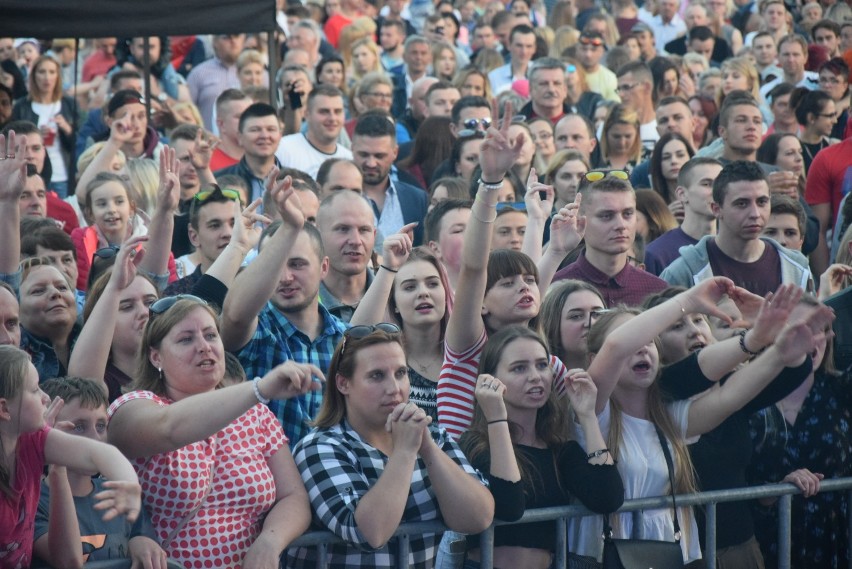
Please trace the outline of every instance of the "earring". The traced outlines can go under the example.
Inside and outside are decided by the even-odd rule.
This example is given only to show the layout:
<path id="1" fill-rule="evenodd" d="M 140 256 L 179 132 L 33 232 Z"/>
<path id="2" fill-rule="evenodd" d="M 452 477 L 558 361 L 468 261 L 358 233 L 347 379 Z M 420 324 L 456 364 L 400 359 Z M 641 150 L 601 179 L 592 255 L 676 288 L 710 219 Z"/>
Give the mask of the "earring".
<path id="1" fill-rule="evenodd" d="M 161 366 L 156 369 L 158 370 L 159 378 L 161 381 L 165 378 L 164 377 Z"/>

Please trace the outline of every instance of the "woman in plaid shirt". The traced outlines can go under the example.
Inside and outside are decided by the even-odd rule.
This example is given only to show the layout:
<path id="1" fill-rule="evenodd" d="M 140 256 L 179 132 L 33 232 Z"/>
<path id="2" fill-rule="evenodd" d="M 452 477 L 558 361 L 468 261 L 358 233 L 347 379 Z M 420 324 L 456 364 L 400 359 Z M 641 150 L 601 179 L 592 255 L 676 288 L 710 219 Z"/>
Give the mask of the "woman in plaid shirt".
<path id="1" fill-rule="evenodd" d="M 470 465 L 456 444 L 445 432 L 431 424 L 431 417 L 409 400 L 408 368 L 398 326 L 384 323 L 374 326 L 356 326 L 347 331 L 332 360 L 323 404 L 316 421 L 317 428 L 298 443 L 294 451 L 296 462 L 309 495 L 315 524 L 344 539 L 347 544 L 329 546 L 329 562 L 332 569 L 351 567 L 392 568 L 397 566 L 397 542 L 390 538 L 402 522 L 441 520 L 453 530 L 468 533 L 479 533 L 490 525 L 494 510 L 494 502 L 481 475 Z M 431 569 L 441 534 L 427 534 L 410 536 L 409 567 Z M 292 568 L 315 567 L 316 550 L 302 547 L 288 551 L 287 566 Z"/>

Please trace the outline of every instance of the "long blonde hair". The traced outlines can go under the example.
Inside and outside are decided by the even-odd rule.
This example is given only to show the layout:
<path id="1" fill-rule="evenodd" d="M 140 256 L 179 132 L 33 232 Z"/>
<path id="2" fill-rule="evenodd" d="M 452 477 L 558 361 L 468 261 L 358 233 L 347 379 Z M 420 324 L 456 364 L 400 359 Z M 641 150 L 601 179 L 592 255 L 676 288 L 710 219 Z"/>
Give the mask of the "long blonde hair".
<path id="1" fill-rule="evenodd" d="M 750 85 L 748 91 L 753 96 L 756 101 L 762 102 L 763 98 L 760 94 L 760 80 L 755 66 L 745 57 L 736 57 L 726 60 L 722 63 L 720 69 L 723 76 L 726 71 L 730 70 L 739 72 L 746 77 Z M 720 85 L 720 87 L 717 98 L 717 103 L 720 109 L 725 98 Z"/>
<path id="2" fill-rule="evenodd" d="M 8 402 L 13 399 L 19 398 L 24 390 L 24 381 L 27 374 L 27 369 L 30 359 L 26 352 L 14 346 L 4 344 L 0 349 L 0 397 Z M 15 491 L 11 484 L 11 475 L 10 468 L 5 459 L 7 452 L 3 447 L 2 440 L 0 440 L 0 488 L 0 492 L 11 500 L 16 499 L 19 493 Z"/>

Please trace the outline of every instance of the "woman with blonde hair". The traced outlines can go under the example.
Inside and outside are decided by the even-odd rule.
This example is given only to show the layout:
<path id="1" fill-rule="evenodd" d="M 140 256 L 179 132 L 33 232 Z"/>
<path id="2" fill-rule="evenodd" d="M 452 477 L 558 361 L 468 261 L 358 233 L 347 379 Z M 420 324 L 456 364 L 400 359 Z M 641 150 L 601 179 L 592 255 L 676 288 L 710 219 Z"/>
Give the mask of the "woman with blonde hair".
<path id="1" fill-rule="evenodd" d="M 130 159 L 126 165 L 126 169 L 130 182 L 131 187 L 134 192 L 134 197 L 137 207 L 137 211 L 141 210 L 150 216 L 153 215 L 157 200 L 157 191 L 159 184 L 159 176 L 157 164 L 152 160 L 145 158 Z"/>
<path id="2" fill-rule="evenodd" d="M 770 122 L 774 119 L 766 107 L 760 92 L 760 78 L 755 66 L 747 57 L 734 57 L 723 62 L 720 68 L 722 80 L 721 86 L 717 96 L 717 107 L 721 108 L 726 96 L 736 90 L 745 91 L 752 95 L 756 101 L 760 104 L 765 124 L 769 124 L 767 120 L 767 113 Z"/>
<path id="3" fill-rule="evenodd" d="M 478 96 L 483 97 L 490 102 L 493 101 L 493 95 L 490 83 L 486 74 L 474 67 L 470 67 L 460 71 L 456 76 L 454 83 L 455 87 L 459 89 L 461 96 Z"/>
<path id="4" fill-rule="evenodd" d="M 575 47 L 579 39 L 580 32 L 568 24 L 555 29 L 554 40 L 551 46 L 550 55 L 558 59 L 562 59 L 566 51 Z"/>
<path id="5" fill-rule="evenodd" d="M 481 48 L 475 57 L 473 62 L 476 68 L 481 72 L 487 74 L 505 64 L 503 57 L 497 49 L 491 48 Z"/>
<path id="6" fill-rule="evenodd" d="M 351 63 L 348 74 L 348 87 L 352 87 L 362 78 L 369 73 L 380 72 L 384 71 L 381 65 L 380 52 L 379 48 L 371 37 L 364 37 L 353 42 L 351 50 Z"/>
<path id="7" fill-rule="evenodd" d="M 643 147 L 640 134 L 640 123 L 638 113 L 622 104 L 617 104 L 611 110 L 604 123 L 600 144 L 603 163 L 606 168 L 625 170 L 629 172 L 643 159 Z"/>
<path id="8" fill-rule="evenodd" d="M 360 17 L 355 19 L 352 23 L 343 28 L 339 36 L 338 52 L 341 54 L 344 60 L 346 69 L 351 69 L 354 45 L 359 39 L 375 37 L 377 27 L 373 19 L 366 17 Z"/>
<path id="9" fill-rule="evenodd" d="M 577 12 L 577 8 L 573 0 L 558 0 L 549 11 L 547 20 L 547 24 L 552 30 L 557 30 L 563 27 L 570 27 L 573 29 Z"/>
<path id="10" fill-rule="evenodd" d="M 455 50 L 452 45 L 446 42 L 434 42 L 431 49 L 432 55 L 432 59 L 433 75 L 440 80 L 453 82 L 458 72 L 458 63 Z"/>

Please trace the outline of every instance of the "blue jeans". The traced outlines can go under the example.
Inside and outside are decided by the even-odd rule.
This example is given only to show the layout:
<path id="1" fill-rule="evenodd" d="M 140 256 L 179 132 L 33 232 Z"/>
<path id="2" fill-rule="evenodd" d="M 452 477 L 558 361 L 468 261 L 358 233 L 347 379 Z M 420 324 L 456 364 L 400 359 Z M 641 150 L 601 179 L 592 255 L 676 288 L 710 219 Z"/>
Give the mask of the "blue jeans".
<path id="1" fill-rule="evenodd" d="M 465 562 L 466 550 L 466 535 L 449 530 L 444 533 L 440 543 L 438 552 L 435 559 L 434 569 L 462 569 Z"/>
<path id="2" fill-rule="evenodd" d="M 68 182 L 51 182 L 50 186 L 50 190 L 56 193 L 60 199 L 65 199 L 68 195 Z"/>

